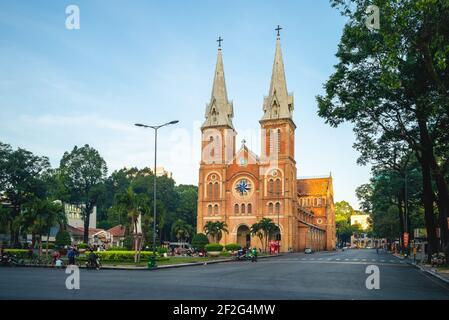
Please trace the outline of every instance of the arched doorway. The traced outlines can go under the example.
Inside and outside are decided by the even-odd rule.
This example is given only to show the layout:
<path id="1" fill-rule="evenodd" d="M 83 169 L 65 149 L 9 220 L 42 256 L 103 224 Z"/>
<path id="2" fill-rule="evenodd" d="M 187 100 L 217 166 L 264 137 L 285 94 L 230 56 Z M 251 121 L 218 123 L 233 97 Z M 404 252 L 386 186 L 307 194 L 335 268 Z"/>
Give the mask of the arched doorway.
<path id="1" fill-rule="evenodd" d="M 242 225 L 238 227 L 237 232 L 237 244 L 239 244 L 242 248 L 251 246 L 251 236 L 249 227 L 245 225 Z"/>
<path id="2" fill-rule="evenodd" d="M 281 241 L 281 234 L 280 230 L 278 226 L 275 226 L 274 230 L 270 235 L 269 240 L 274 240 Z"/>

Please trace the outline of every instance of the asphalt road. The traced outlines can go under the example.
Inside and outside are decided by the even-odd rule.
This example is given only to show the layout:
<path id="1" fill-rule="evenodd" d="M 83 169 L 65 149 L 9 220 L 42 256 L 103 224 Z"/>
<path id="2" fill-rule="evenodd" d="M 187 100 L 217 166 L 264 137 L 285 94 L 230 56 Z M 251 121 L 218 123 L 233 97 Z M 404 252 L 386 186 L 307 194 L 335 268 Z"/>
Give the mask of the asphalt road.
<path id="1" fill-rule="evenodd" d="M 214 299 L 449 299 L 449 286 L 409 265 L 387 253 L 376 254 L 376 250 L 347 250 L 343 252 L 304 254 L 287 254 L 281 257 L 260 260 L 256 263 L 246 262 L 235 262 L 152 271 L 100 270 L 80 270 L 80 290 L 67 290 L 65 284 L 67 276 L 64 271 L 44 268 L 0 268 L 0 299 L 205 299 L 209 300 Z M 368 290 L 364 284 L 369 274 L 365 273 L 367 265 L 377 265 L 380 271 L 380 289 Z"/>

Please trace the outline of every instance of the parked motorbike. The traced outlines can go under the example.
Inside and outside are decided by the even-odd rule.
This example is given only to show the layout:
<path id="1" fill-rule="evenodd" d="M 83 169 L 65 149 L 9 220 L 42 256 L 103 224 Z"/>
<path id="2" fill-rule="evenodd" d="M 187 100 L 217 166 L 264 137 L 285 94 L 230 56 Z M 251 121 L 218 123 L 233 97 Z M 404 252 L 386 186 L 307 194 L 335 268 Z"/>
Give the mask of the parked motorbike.
<path id="1" fill-rule="evenodd" d="M 23 265 L 24 263 L 24 261 L 23 260 L 18 258 L 17 256 L 13 255 L 4 254 L 4 255 L 0 257 L 0 265 L 3 266 L 14 266 Z"/>
<path id="2" fill-rule="evenodd" d="M 434 266 L 441 266 L 446 265 L 446 257 L 444 253 L 434 253 L 431 258 L 431 265 Z"/>

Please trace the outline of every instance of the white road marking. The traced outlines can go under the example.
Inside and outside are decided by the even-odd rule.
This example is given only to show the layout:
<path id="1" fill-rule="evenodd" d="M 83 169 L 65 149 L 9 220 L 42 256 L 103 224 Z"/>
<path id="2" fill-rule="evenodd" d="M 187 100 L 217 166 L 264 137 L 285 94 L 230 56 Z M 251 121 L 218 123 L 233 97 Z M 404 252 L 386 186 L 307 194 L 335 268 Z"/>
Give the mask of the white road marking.
<path id="1" fill-rule="evenodd" d="M 318 260 L 323 260 L 323 258 L 319 258 Z"/>
<path id="2" fill-rule="evenodd" d="M 358 261 L 360 259 L 353 259 L 353 261 Z"/>
<path id="3" fill-rule="evenodd" d="M 366 261 L 368 259 L 362 259 L 362 261 Z"/>
<path id="4" fill-rule="evenodd" d="M 345 261 L 349 261 L 349 259 L 345 259 Z"/>
<path id="5" fill-rule="evenodd" d="M 381 262 L 385 262 L 386 261 L 382 259 Z"/>
<path id="6" fill-rule="evenodd" d="M 342 259 L 338 258 L 336 260 L 338 261 Z"/>

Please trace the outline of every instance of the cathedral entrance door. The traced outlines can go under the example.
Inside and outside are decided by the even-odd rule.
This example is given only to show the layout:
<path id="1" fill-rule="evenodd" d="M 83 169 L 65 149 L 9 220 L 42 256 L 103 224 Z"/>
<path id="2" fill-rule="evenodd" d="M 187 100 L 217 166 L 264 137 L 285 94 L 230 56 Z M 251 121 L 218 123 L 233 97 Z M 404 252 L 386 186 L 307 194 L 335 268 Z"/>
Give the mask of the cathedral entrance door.
<path id="1" fill-rule="evenodd" d="M 249 227 L 245 225 L 241 225 L 237 230 L 237 244 L 239 244 L 242 248 L 251 246 L 251 238 L 250 231 Z"/>

